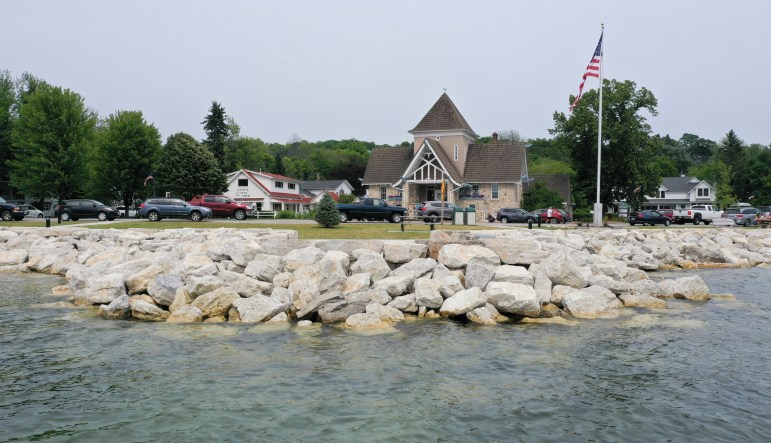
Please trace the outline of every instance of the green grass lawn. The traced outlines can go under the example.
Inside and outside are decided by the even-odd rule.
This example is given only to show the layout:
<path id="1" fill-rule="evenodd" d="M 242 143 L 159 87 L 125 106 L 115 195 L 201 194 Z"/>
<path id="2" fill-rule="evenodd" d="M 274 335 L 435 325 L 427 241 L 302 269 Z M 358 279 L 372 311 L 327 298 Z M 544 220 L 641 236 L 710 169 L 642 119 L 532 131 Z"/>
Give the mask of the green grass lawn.
<path id="1" fill-rule="evenodd" d="M 401 225 L 389 223 L 345 223 L 332 228 L 324 228 L 315 223 L 303 224 L 275 222 L 264 223 L 233 222 L 209 220 L 197 223 L 189 221 L 169 221 L 153 222 L 142 220 L 116 223 L 89 223 L 86 227 L 92 229 L 128 229 L 133 228 L 157 230 L 162 229 L 176 229 L 185 228 L 208 229 L 226 228 L 235 229 L 260 229 L 295 230 L 301 239 L 406 239 L 410 240 L 421 239 L 428 239 L 430 234 L 430 225 L 422 223 L 404 224 L 405 232 L 401 232 Z M 449 224 L 435 224 L 435 230 L 488 230 L 493 228 L 478 226 L 456 226 Z M 80 221 L 63 223 L 59 225 L 53 220 L 51 227 L 80 224 Z M 45 227 L 45 222 L 24 224 L 31 227 Z"/>

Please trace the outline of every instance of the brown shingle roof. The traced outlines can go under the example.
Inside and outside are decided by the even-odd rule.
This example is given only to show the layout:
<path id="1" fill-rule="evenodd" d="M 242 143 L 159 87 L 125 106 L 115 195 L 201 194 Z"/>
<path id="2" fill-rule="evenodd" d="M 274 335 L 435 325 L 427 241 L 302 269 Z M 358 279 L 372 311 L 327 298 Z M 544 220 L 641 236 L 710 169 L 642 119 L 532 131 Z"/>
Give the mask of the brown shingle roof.
<path id="1" fill-rule="evenodd" d="M 436 153 L 439 160 L 445 167 L 448 173 L 455 182 L 459 183 L 463 183 L 463 179 L 459 172 L 457 171 L 452 162 L 438 142 L 430 139 L 424 140 L 429 143 L 431 147 Z"/>
<path id="2" fill-rule="evenodd" d="M 413 146 L 405 147 L 382 147 L 374 148 L 371 152 L 363 179 L 362 185 L 383 184 L 391 184 L 396 182 L 401 178 L 402 174 L 407 168 L 413 157 Z"/>
<path id="3" fill-rule="evenodd" d="M 410 133 L 427 131 L 448 130 L 466 130 L 477 136 L 445 92 L 444 92 L 433 106 L 418 124 Z"/>
<path id="4" fill-rule="evenodd" d="M 525 161 L 525 144 L 521 142 L 511 142 L 507 143 L 479 144 L 470 144 L 465 167 L 464 182 L 470 183 L 520 182 Z"/>
<path id="5" fill-rule="evenodd" d="M 555 174 L 551 175 L 535 175 L 531 177 L 533 181 L 527 184 L 524 190 L 525 193 L 529 192 L 529 188 L 536 182 L 540 182 L 544 184 L 546 188 L 557 192 L 564 201 L 572 204 L 570 177 L 566 174 Z"/>

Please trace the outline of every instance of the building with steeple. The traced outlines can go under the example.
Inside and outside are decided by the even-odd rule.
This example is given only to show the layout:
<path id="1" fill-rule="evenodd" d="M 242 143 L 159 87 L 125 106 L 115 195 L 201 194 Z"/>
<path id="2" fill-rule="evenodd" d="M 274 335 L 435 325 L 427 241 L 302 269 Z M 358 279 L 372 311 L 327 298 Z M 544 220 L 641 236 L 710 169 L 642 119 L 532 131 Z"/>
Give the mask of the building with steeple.
<path id="1" fill-rule="evenodd" d="M 444 93 L 423 118 L 409 133 L 414 137 L 413 146 L 399 147 L 378 147 L 372 151 L 362 183 L 367 189 L 367 196 L 386 199 L 390 204 L 400 205 L 412 209 L 416 203 L 434 200 L 445 200 L 466 208 L 475 207 L 478 221 L 504 207 L 521 207 L 523 191 L 523 180 L 528 176 L 525 145 L 521 142 L 502 142 L 494 132 L 491 143 L 475 143 L 478 137 L 448 95 Z M 443 180 L 445 185 L 445 196 L 441 192 Z"/>

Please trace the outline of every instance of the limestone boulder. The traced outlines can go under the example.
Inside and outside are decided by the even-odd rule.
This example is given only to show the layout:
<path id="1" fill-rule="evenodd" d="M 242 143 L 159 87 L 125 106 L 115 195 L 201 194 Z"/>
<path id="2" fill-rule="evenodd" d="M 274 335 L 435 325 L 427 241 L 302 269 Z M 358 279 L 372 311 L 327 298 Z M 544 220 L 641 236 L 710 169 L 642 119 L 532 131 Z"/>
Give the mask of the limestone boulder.
<path id="1" fill-rule="evenodd" d="M 403 312 L 395 308 L 389 306 L 385 306 L 377 303 L 373 303 L 366 306 L 366 313 L 375 314 L 381 320 L 386 322 L 393 323 L 399 322 L 404 320 Z"/>
<path id="2" fill-rule="evenodd" d="M 666 308 L 666 302 L 658 298 L 646 294 L 630 293 L 619 295 L 619 298 L 625 307 L 638 308 L 661 309 Z"/>
<path id="3" fill-rule="evenodd" d="M 214 276 L 193 276 L 186 279 L 186 288 L 192 298 L 195 298 L 203 294 L 211 292 L 224 286 L 224 284 L 222 280 Z"/>
<path id="4" fill-rule="evenodd" d="M 482 306 L 466 313 L 466 318 L 473 323 L 484 325 L 496 325 L 497 323 L 494 314 L 490 311 L 484 306 Z"/>
<path id="5" fill-rule="evenodd" d="M 492 279 L 500 265 L 500 260 L 496 257 L 472 257 L 467 264 L 465 274 L 465 286 L 468 288 L 473 287 L 477 287 L 483 290 Z"/>
<path id="6" fill-rule="evenodd" d="M 411 273 L 406 275 L 391 276 L 375 282 L 371 287 L 376 288 L 385 289 L 391 297 L 397 297 L 406 293 L 414 287 L 415 278 Z"/>
<path id="7" fill-rule="evenodd" d="M 286 288 L 278 287 L 274 287 L 270 295 L 271 298 L 275 299 L 284 306 L 284 311 L 287 311 L 291 308 L 292 294 L 290 290 Z"/>
<path id="8" fill-rule="evenodd" d="M 355 293 L 369 287 L 371 283 L 371 274 L 364 272 L 366 273 L 359 273 L 348 276 L 343 286 L 342 292 L 345 294 Z"/>
<path id="9" fill-rule="evenodd" d="M 391 271 L 391 269 L 388 264 L 382 256 L 367 250 L 365 254 L 360 255 L 354 263 L 350 267 L 351 274 L 366 273 L 370 274 L 372 282 L 376 282 L 386 277 Z"/>
<path id="10" fill-rule="evenodd" d="M 331 293 L 321 294 L 309 301 L 300 309 L 295 312 L 295 317 L 299 320 L 309 318 L 316 314 L 321 307 L 327 304 L 334 304 L 345 300 L 341 293 L 337 292 L 329 292 Z M 364 311 L 355 311 L 359 313 Z"/>
<path id="11" fill-rule="evenodd" d="M 533 276 L 524 266 L 502 265 L 497 268 L 493 276 L 492 281 L 513 283 L 533 286 L 535 280 Z"/>
<path id="12" fill-rule="evenodd" d="M 184 274 L 189 274 L 208 275 L 212 274 L 211 270 L 213 269 L 216 274 L 216 267 L 211 267 L 214 265 L 214 261 L 210 257 L 202 253 L 200 254 L 189 254 L 184 256 L 181 262 L 181 269 Z"/>
<path id="13" fill-rule="evenodd" d="M 333 258 L 325 258 L 319 261 L 310 265 L 304 266 L 294 271 L 293 278 L 294 281 L 305 280 L 315 283 L 321 293 L 332 291 L 339 291 L 343 289 L 347 279 L 346 271 L 340 261 Z"/>
<path id="14" fill-rule="evenodd" d="M 237 292 L 230 288 L 220 287 L 210 292 L 200 295 L 192 301 L 191 305 L 201 310 L 203 318 L 225 316 L 232 307 L 233 303 L 241 298 Z"/>
<path id="15" fill-rule="evenodd" d="M 153 278 L 147 286 L 147 292 L 159 306 L 169 306 L 173 303 L 177 290 L 184 286 L 184 281 L 180 275 L 172 274 L 162 274 Z"/>
<path id="16" fill-rule="evenodd" d="M 314 282 L 305 280 L 296 280 L 290 284 L 288 288 L 292 295 L 291 312 L 295 312 L 302 309 L 313 300 L 321 294 L 318 287 Z"/>
<path id="17" fill-rule="evenodd" d="M 432 278 L 423 277 L 416 280 L 415 283 L 415 292 L 416 302 L 418 306 L 424 306 L 430 309 L 439 309 L 445 300 L 441 293 L 442 284 L 438 281 Z"/>
<path id="18" fill-rule="evenodd" d="M 162 309 L 153 303 L 150 302 L 143 299 L 135 299 L 129 298 L 129 305 L 132 317 L 140 320 L 151 321 L 166 321 L 170 314 L 170 312 Z"/>
<path id="19" fill-rule="evenodd" d="M 410 243 L 399 243 L 397 244 L 385 244 L 383 248 L 384 259 L 389 263 L 398 264 L 404 264 L 420 258 L 425 258 L 427 253 L 428 247 L 426 244 Z"/>
<path id="20" fill-rule="evenodd" d="M 551 291 L 551 296 L 550 303 L 559 306 L 563 306 L 563 300 L 566 294 L 578 291 L 576 289 L 570 286 L 560 285 L 555 285 Z"/>
<path id="21" fill-rule="evenodd" d="M 332 251 L 339 251 L 344 252 L 349 255 L 353 255 L 354 251 L 365 251 L 374 253 L 381 256 L 385 245 L 382 240 L 324 240 L 315 242 L 315 246 L 325 252 Z"/>
<path id="22" fill-rule="evenodd" d="M 27 249 L 4 250 L 0 250 L 0 266 L 10 266 L 19 265 L 26 262 L 28 258 L 29 254 Z"/>
<path id="23" fill-rule="evenodd" d="M 461 315 L 484 305 L 487 301 L 486 297 L 480 288 L 476 287 L 472 287 L 472 288 L 461 291 L 450 297 L 445 300 L 444 301 L 439 311 L 442 316 L 452 316 Z"/>
<path id="24" fill-rule="evenodd" d="M 73 302 L 80 305 L 97 304 L 108 304 L 117 298 L 123 295 L 127 295 L 123 275 L 119 274 L 107 274 L 90 280 L 85 288 L 74 291 Z"/>
<path id="25" fill-rule="evenodd" d="M 657 284 L 661 289 L 663 297 L 669 297 L 680 298 L 699 301 L 708 300 L 710 293 L 709 288 L 700 276 L 696 275 L 680 278 L 663 280 Z"/>
<path id="26" fill-rule="evenodd" d="M 351 316 L 344 322 L 347 329 L 356 330 L 381 329 L 387 329 L 392 328 L 391 323 L 381 319 L 377 314 L 363 312 L 365 313 L 358 313 Z"/>
<path id="27" fill-rule="evenodd" d="M 169 316 L 166 321 L 170 323 L 195 323 L 203 321 L 203 314 L 201 310 L 193 306 L 187 305 L 180 308 L 172 312 Z"/>
<path id="28" fill-rule="evenodd" d="M 395 308 L 403 312 L 410 313 L 416 313 L 419 311 L 419 307 L 417 306 L 416 295 L 412 293 L 408 294 L 394 298 L 391 302 L 387 303 L 387 307 L 388 306 Z"/>
<path id="29" fill-rule="evenodd" d="M 542 272 L 556 285 L 564 285 L 579 289 L 586 287 L 591 277 L 591 271 L 588 267 L 579 265 L 573 255 L 569 254 L 566 250 L 562 250 L 549 256 L 540 263 Z"/>
<path id="30" fill-rule="evenodd" d="M 219 277 L 223 283 L 223 285 L 233 289 L 241 296 L 247 298 L 256 295 L 263 295 L 270 294 L 273 289 L 273 284 L 265 281 L 255 279 L 243 274 L 231 271 L 223 271 L 219 273 Z"/>
<path id="31" fill-rule="evenodd" d="M 476 245 L 448 244 L 440 248 L 437 261 L 448 268 L 452 269 L 465 268 L 471 258 L 488 258 L 491 260 L 501 260 L 493 251 L 485 247 Z"/>
<path id="32" fill-rule="evenodd" d="M 588 284 L 591 286 L 600 286 L 608 289 L 615 294 L 619 294 L 632 292 L 633 288 L 632 284 L 623 280 L 616 280 L 604 275 L 592 275 L 588 280 Z"/>
<path id="33" fill-rule="evenodd" d="M 503 313 L 526 317 L 539 317 L 541 309 L 541 304 L 533 287 L 532 286 L 515 283 L 501 282 L 492 282 L 488 284 L 485 294 L 487 301 L 499 311 Z"/>
<path id="34" fill-rule="evenodd" d="M 302 267 L 310 265 L 322 259 L 325 254 L 325 252 L 313 246 L 292 250 L 282 257 L 280 263 L 284 271 L 293 272 Z"/>
<path id="35" fill-rule="evenodd" d="M 243 323 L 252 323 L 263 322 L 284 311 L 285 307 L 279 300 L 271 297 L 260 295 L 256 295 L 249 298 L 243 298 L 235 300 L 232 305 L 231 314 L 229 317 L 230 321 L 239 321 Z"/>
<path id="36" fill-rule="evenodd" d="M 437 264 L 436 260 L 429 258 L 419 258 L 411 261 L 398 267 L 392 271 L 391 270 L 390 276 L 409 276 L 414 280 L 420 277 L 428 275 L 429 276 L 435 268 Z"/>
<path id="37" fill-rule="evenodd" d="M 118 297 L 108 304 L 101 304 L 97 313 L 102 317 L 110 319 L 123 319 L 131 317 L 131 310 L 129 306 L 129 299 L 128 295 L 123 295 Z"/>
<path id="38" fill-rule="evenodd" d="M 243 272 L 244 275 L 256 279 L 267 282 L 273 282 L 273 280 L 281 271 L 281 257 L 267 254 L 257 253 L 254 259 L 247 264 Z"/>
<path id="39" fill-rule="evenodd" d="M 148 292 L 148 285 L 158 276 L 164 273 L 164 268 L 157 265 L 152 265 L 138 272 L 128 276 L 125 281 L 128 294 L 131 295 Z"/>
<path id="40" fill-rule="evenodd" d="M 520 239 L 518 238 L 496 238 L 492 239 L 483 239 L 483 245 L 499 257 L 501 262 L 508 265 L 528 265 L 539 262 L 548 255 L 548 251 L 545 250 L 540 242 L 533 238 Z"/>
<path id="41" fill-rule="evenodd" d="M 603 287 L 592 286 L 580 290 L 567 293 L 563 299 L 563 304 L 565 311 L 574 317 L 587 319 L 611 317 L 618 315 L 618 309 L 622 307 L 621 303 L 611 291 Z"/>

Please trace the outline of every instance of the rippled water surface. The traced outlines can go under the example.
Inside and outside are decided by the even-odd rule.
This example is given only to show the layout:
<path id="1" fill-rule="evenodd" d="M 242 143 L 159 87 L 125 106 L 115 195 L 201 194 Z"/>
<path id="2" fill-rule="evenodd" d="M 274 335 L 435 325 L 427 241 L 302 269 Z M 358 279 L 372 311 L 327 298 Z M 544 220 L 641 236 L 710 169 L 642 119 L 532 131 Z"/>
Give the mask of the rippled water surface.
<path id="1" fill-rule="evenodd" d="M 738 300 L 714 300 L 704 303 L 670 301 L 667 311 L 634 311 L 618 319 L 583 321 L 568 325 L 505 325 L 482 327 L 445 321 L 407 321 L 390 333 L 360 334 L 329 326 L 308 328 L 231 325 L 177 325 L 99 319 L 93 310 L 56 306 L 64 298 L 48 295 L 61 278 L 36 275 L 0 275 L 0 441 L 421 441 L 771 441 L 771 294 L 771 269 L 698 271 L 715 293 L 735 293 Z"/>

